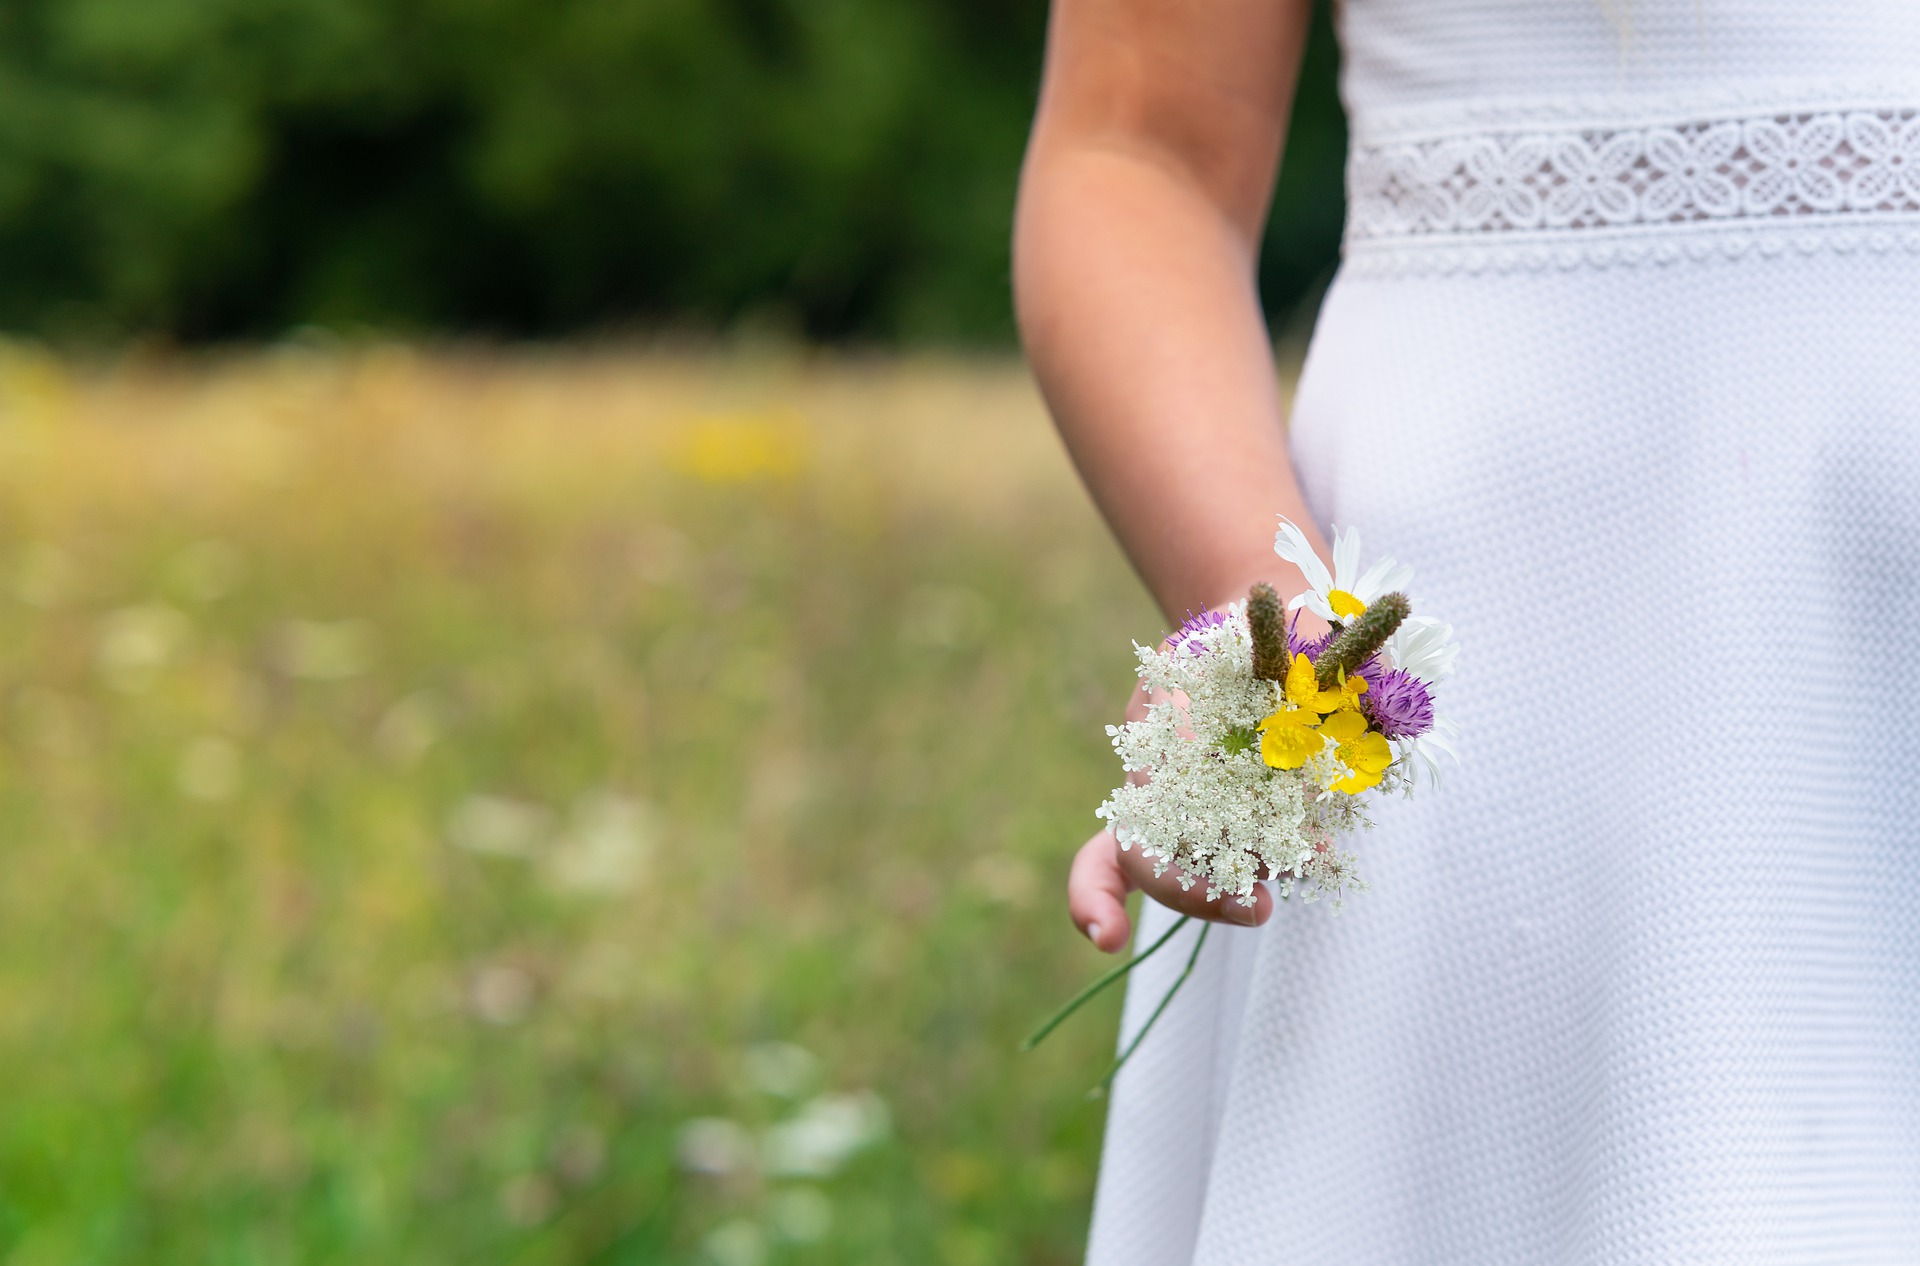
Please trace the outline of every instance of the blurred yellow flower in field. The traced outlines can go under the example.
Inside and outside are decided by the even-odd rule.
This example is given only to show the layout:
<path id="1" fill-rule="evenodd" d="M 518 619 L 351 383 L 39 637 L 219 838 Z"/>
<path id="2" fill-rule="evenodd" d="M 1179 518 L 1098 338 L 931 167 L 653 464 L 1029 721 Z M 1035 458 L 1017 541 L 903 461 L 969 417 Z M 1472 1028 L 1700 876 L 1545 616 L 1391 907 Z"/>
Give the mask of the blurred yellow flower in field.
<path id="1" fill-rule="evenodd" d="M 703 482 L 718 485 L 791 480 L 804 472 L 812 456 L 812 438 L 804 418 L 792 412 L 716 415 L 698 418 L 689 426 L 671 454 L 674 468 Z"/>
<path id="2" fill-rule="evenodd" d="M 0 340 L 0 417 L 10 421 L 26 419 L 43 421 L 60 419 L 72 413 L 75 395 L 71 378 L 65 364 L 45 349 L 22 343 Z"/>

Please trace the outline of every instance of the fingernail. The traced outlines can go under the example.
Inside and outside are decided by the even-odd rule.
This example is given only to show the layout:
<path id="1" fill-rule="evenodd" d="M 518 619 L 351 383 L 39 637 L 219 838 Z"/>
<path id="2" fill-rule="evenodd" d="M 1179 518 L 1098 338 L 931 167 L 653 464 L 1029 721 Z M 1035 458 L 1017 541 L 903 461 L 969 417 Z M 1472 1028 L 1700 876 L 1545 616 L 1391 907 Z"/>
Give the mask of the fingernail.
<path id="1" fill-rule="evenodd" d="M 1097 922 L 1088 924 L 1086 930 L 1086 934 L 1089 940 L 1098 945 L 1100 940 L 1101 930 L 1100 926 Z"/>
<path id="2" fill-rule="evenodd" d="M 1257 906 L 1253 904 L 1243 904 L 1235 899 L 1228 907 L 1235 922 L 1245 926 L 1254 926 L 1257 919 Z"/>

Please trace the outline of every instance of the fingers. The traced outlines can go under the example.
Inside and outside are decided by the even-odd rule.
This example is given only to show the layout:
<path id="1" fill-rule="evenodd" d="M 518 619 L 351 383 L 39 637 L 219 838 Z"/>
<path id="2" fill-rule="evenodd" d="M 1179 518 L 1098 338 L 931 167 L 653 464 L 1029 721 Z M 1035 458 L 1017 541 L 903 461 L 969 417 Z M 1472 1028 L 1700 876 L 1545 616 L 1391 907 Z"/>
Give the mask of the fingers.
<path id="1" fill-rule="evenodd" d="M 1198 883 L 1183 889 L 1175 871 L 1171 868 L 1157 878 L 1153 874 L 1153 863 L 1142 857 L 1137 848 L 1118 853 L 1117 866 L 1131 887 L 1139 888 L 1150 898 L 1180 913 L 1211 921 L 1242 926 L 1260 926 L 1273 914 L 1274 902 L 1271 893 L 1264 885 L 1255 885 L 1253 894 L 1254 904 L 1249 906 L 1230 896 L 1223 896 L 1211 901 L 1207 900 L 1205 883 Z"/>
<path id="2" fill-rule="evenodd" d="M 1152 865 L 1136 849 L 1121 851 L 1110 831 L 1101 831 L 1086 842 L 1077 853 L 1069 875 L 1069 912 L 1077 927 L 1103 952 L 1114 953 L 1126 946 L 1132 929 L 1125 910 L 1125 898 L 1136 887 L 1154 900 L 1179 913 L 1211 921 L 1244 926 L 1260 926 L 1272 915 L 1275 901 L 1266 887 L 1256 884 L 1251 906 L 1229 896 L 1208 902 L 1203 884 L 1183 890 L 1173 870 L 1155 878 Z M 1137 684 L 1126 710 L 1127 721 L 1143 720 L 1151 703 L 1170 702 L 1185 707 L 1184 695 L 1147 692 L 1143 684 Z M 1128 782 L 1142 785 L 1149 776 L 1143 770 L 1128 773 Z"/>
<path id="3" fill-rule="evenodd" d="M 1104 953 L 1117 952 L 1127 944 L 1131 930 L 1124 901 L 1130 889 L 1127 876 L 1117 860 L 1120 853 L 1111 831 L 1101 831 L 1088 840 L 1077 853 L 1071 866 L 1068 883 L 1068 908 L 1075 925 Z"/>

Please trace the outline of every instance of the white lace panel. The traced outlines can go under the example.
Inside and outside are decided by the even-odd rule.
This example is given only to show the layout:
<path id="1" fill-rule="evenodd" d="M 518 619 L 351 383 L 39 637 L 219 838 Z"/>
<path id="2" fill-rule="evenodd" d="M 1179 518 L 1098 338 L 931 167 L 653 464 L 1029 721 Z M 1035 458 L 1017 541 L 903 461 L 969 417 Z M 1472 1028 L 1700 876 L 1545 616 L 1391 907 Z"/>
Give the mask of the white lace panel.
<path id="1" fill-rule="evenodd" d="M 1351 260 L 1388 248 L 1377 263 L 1406 262 L 1450 245 L 1467 251 L 1452 264 L 1505 266 L 1572 255 L 1590 263 L 1699 252 L 1692 233 L 1661 230 L 1718 229 L 1716 250 L 1741 251 L 1759 244 L 1754 232 L 1833 225 L 1878 226 L 1867 244 L 1905 242 L 1920 230 L 1920 109 L 1895 109 L 1780 114 L 1637 128 L 1485 133 L 1355 147 L 1349 160 L 1347 248 Z"/>

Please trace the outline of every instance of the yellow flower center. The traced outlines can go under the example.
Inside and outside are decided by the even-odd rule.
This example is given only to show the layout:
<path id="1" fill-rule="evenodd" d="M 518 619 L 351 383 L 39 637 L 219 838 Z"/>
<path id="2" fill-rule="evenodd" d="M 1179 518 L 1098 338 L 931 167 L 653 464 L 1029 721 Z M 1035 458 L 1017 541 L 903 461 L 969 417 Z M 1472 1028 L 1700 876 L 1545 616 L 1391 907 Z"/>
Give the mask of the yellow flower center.
<path id="1" fill-rule="evenodd" d="M 1331 589 L 1327 596 L 1328 603 L 1337 618 L 1344 620 L 1359 616 L 1365 612 L 1367 605 L 1350 592 L 1339 589 Z"/>

